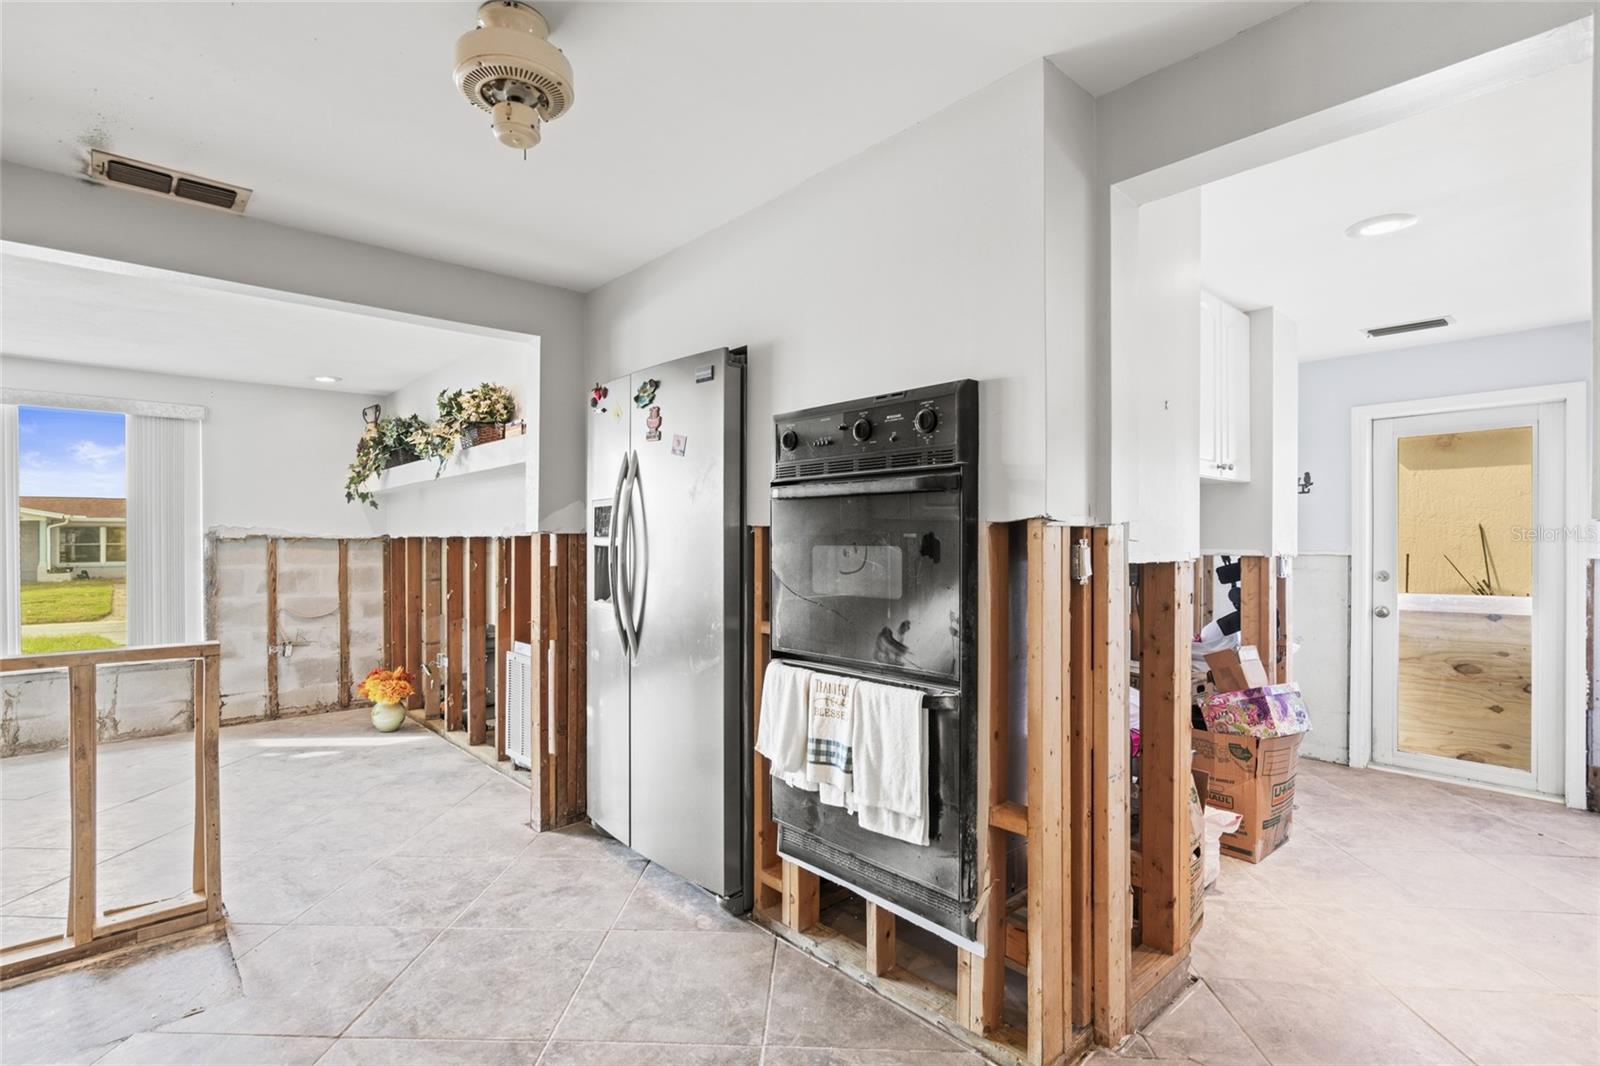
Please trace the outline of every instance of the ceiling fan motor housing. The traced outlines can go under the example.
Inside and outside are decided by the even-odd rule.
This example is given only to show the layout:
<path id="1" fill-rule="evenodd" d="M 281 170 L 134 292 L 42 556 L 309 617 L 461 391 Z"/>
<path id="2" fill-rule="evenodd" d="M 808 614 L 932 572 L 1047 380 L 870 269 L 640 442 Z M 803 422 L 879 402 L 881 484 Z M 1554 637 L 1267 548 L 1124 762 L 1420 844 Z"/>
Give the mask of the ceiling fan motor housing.
<path id="1" fill-rule="evenodd" d="M 540 143 L 540 122 L 554 120 L 569 110 L 573 102 L 572 67 L 562 52 L 548 41 L 548 23 L 536 9 L 518 0 L 489 0 L 478 9 L 478 27 L 463 35 L 457 42 L 454 80 L 469 102 L 492 115 L 495 137 L 504 145 L 525 151 Z"/>

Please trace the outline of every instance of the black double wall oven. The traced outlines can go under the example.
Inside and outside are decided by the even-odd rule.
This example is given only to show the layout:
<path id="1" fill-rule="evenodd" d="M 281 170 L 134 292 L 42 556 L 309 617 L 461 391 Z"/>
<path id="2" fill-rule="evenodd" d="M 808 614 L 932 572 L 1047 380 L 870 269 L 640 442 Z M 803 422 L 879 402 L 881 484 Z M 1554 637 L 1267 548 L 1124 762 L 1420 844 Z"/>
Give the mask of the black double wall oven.
<path id="1" fill-rule="evenodd" d="M 930 843 L 923 847 L 864 830 L 846 810 L 819 803 L 816 795 L 773 780 L 773 815 L 779 826 L 779 852 L 831 878 L 847 884 L 960 941 L 971 942 L 976 874 L 976 660 L 978 441 L 978 384 L 968 379 L 783 415 L 774 424 L 775 461 L 771 509 L 773 657 L 820 670 L 921 689 L 929 719 Z"/>

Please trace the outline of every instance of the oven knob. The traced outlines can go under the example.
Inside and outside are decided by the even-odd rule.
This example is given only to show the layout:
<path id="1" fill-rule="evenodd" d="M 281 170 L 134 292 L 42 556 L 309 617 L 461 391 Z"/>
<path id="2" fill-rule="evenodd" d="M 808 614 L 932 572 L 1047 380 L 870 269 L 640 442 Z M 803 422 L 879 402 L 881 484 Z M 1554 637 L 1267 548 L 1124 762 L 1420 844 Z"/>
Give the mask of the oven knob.
<path id="1" fill-rule="evenodd" d="M 925 407 L 919 410 L 914 417 L 914 426 L 917 431 L 924 434 L 931 434 L 938 425 L 938 412 L 932 408 Z"/>
<path id="2" fill-rule="evenodd" d="M 792 451 L 796 449 L 799 443 L 798 434 L 792 429 L 786 429 L 781 433 L 780 440 L 780 445 L 784 451 Z"/>
<path id="3" fill-rule="evenodd" d="M 864 442 L 871 438 L 873 431 L 873 423 L 868 419 L 864 417 L 856 420 L 851 428 L 852 437 L 859 442 Z"/>

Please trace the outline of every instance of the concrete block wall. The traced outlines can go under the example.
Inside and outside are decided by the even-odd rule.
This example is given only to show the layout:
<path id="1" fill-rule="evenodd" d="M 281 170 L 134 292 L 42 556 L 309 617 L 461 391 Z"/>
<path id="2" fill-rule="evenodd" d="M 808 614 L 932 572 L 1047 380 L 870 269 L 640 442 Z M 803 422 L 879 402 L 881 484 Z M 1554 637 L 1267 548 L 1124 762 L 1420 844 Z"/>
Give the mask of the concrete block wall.
<path id="1" fill-rule="evenodd" d="M 208 542 L 206 634 L 221 643 L 222 720 L 224 724 L 337 709 L 341 702 L 339 580 L 339 540 L 276 538 L 277 629 L 288 653 L 277 656 L 277 700 L 269 696 L 268 537 L 227 539 L 215 537 Z M 104 667 L 98 677 L 99 740 L 103 743 L 193 729 L 192 668 L 187 662 Z M 67 744 L 68 686 L 64 670 L 12 676 L 0 681 L 0 757 L 58 748 Z M 353 685 L 381 661 L 384 603 L 381 539 L 346 540 L 349 667 L 352 703 L 359 704 Z"/>

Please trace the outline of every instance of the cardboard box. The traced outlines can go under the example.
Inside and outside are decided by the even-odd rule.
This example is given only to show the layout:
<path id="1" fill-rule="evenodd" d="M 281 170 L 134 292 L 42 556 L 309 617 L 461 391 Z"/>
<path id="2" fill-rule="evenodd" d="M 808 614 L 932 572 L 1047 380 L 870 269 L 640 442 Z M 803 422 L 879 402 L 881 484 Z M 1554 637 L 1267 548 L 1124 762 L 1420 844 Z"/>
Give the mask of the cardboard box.
<path id="1" fill-rule="evenodd" d="M 1243 820 L 1238 831 L 1221 837 L 1222 852 L 1253 863 L 1259 862 L 1289 840 L 1301 734 L 1266 738 L 1193 730 L 1194 768 L 1206 774 L 1205 805 L 1239 813 Z"/>
<path id="2" fill-rule="evenodd" d="M 1271 683 L 1255 647 L 1248 645 L 1243 645 L 1236 649 L 1226 649 L 1207 654 L 1205 658 L 1218 692 L 1228 692 L 1265 687 Z"/>

